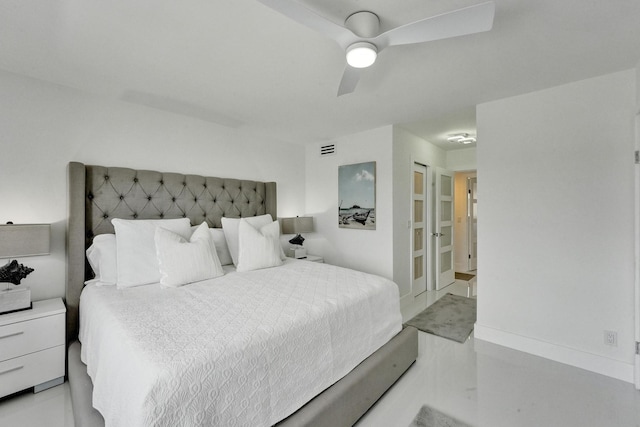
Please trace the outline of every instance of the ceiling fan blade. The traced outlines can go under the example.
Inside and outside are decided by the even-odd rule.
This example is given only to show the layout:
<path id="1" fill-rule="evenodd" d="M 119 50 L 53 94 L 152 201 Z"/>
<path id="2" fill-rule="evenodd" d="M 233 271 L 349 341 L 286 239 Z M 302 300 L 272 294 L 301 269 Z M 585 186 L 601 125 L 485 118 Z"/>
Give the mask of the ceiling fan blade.
<path id="1" fill-rule="evenodd" d="M 345 49 L 356 37 L 350 30 L 331 21 L 293 0 L 258 0 L 259 2 L 299 23 L 316 31 L 334 40 Z"/>
<path id="2" fill-rule="evenodd" d="M 343 74 L 339 87 L 338 92 L 338 96 L 340 96 L 351 93 L 354 91 L 360 79 L 361 69 L 355 68 L 347 65 Z"/>
<path id="3" fill-rule="evenodd" d="M 492 29 L 495 12 L 495 4 L 492 0 L 487 2 L 453 11 L 404 25 L 388 31 L 376 37 L 373 42 L 381 50 L 386 47 L 396 45 L 419 43 L 482 32 Z"/>

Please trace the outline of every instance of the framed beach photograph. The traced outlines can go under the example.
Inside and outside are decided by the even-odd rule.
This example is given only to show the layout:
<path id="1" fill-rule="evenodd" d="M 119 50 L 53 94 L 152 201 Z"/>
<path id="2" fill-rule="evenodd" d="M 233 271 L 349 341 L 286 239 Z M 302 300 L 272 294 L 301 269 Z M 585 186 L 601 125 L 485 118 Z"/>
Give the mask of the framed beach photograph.
<path id="1" fill-rule="evenodd" d="M 338 224 L 340 228 L 347 228 L 365 230 L 376 230 L 375 198 L 376 182 L 376 161 L 370 162 L 339 166 L 339 211 Z"/>

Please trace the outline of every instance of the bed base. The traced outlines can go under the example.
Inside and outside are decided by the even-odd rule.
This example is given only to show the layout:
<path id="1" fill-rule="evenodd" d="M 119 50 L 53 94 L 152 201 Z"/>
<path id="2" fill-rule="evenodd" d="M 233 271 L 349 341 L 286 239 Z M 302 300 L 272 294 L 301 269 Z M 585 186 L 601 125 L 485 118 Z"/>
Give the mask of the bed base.
<path id="1" fill-rule="evenodd" d="M 329 427 L 352 426 L 400 377 L 416 360 L 418 353 L 418 330 L 412 327 L 405 327 L 404 329 L 340 380 L 310 401 L 296 412 L 276 425 L 280 427 L 296 427 L 300 426 Z M 84 364 L 80 359 L 81 344 L 76 340 L 70 345 L 68 353 L 68 370 L 74 418 L 76 424 L 85 427 L 104 427 L 104 419 L 92 405 L 93 386 Z"/>

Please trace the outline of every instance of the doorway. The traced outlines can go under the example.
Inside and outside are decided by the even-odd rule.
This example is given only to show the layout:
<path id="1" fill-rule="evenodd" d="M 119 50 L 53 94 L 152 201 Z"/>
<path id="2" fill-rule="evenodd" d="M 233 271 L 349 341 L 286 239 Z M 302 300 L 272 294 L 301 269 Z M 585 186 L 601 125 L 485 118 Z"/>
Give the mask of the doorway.
<path id="1" fill-rule="evenodd" d="M 468 231 L 467 236 L 468 248 L 468 271 L 475 271 L 477 268 L 477 176 L 467 177 L 467 227 Z"/>
<path id="2" fill-rule="evenodd" d="M 477 175 L 476 171 L 463 171 L 455 173 L 454 182 L 455 206 L 455 222 L 454 227 L 455 243 L 454 247 L 455 259 L 455 272 L 468 272 L 477 270 L 477 202 L 478 198 Z"/>

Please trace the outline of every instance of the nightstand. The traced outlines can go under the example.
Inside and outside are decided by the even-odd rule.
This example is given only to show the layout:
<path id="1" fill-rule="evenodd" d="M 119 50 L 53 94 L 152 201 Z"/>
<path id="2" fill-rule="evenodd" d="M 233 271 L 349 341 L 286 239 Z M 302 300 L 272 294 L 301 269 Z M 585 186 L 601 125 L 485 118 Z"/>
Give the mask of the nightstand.
<path id="1" fill-rule="evenodd" d="M 61 298 L 57 298 L 41 301 L 33 301 L 32 309 L 0 315 L 0 398 L 34 386 L 35 393 L 63 383 L 65 372 L 65 315 L 66 309 Z"/>
<path id="2" fill-rule="evenodd" d="M 308 261 L 320 263 L 324 263 L 324 258 L 319 256 L 311 255 L 307 255 L 306 259 L 305 257 L 304 259 Z"/>

